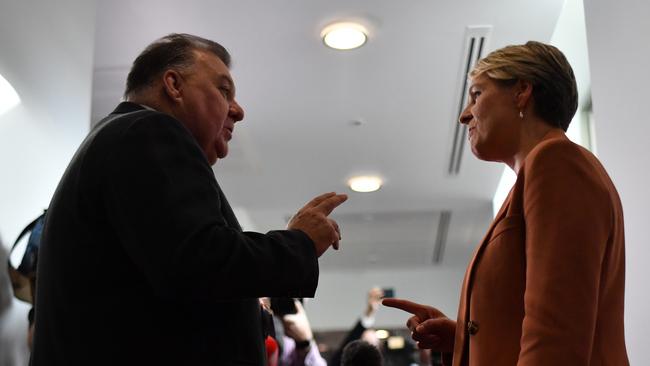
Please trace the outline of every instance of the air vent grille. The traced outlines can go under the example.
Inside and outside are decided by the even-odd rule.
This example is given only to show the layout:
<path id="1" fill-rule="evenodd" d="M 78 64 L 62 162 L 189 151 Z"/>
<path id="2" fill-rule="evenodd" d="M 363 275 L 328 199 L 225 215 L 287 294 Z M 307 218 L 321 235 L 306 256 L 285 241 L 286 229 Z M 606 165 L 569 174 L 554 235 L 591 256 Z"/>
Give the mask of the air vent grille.
<path id="1" fill-rule="evenodd" d="M 484 56 L 489 34 L 491 30 L 491 26 L 479 26 L 475 27 L 467 27 L 466 36 L 464 42 L 464 55 L 463 62 L 461 66 L 462 73 L 460 83 L 461 87 L 458 102 L 458 108 L 456 116 L 459 117 L 462 112 L 467 101 L 468 87 L 468 74 L 474 67 L 478 61 Z M 454 123 L 454 132 L 452 145 L 452 149 L 448 166 L 448 173 L 453 176 L 458 175 L 460 171 L 460 167 L 464 150 L 467 131 L 466 126 L 459 123 L 457 117 Z"/>
<path id="2" fill-rule="evenodd" d="M 442 211 L 439 217 L 439 221 L 436 238 L 434 246 L 433 261 L 434 264 L 440 264 L 442 261 L 447 240 L 448 232 L 450 224 L 451 218 L 451 211 L 446 210 Z"/>

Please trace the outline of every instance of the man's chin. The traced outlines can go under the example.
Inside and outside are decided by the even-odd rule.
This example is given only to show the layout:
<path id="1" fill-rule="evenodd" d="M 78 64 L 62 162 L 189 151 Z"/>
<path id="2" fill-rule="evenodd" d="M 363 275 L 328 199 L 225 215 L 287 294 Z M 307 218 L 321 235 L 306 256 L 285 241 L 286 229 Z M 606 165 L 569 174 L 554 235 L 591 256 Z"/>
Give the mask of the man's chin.
<path id="1" fill-rule="evenodd" d="M 216 141 L 212 146 L 211 155 L 210 153 L 209 159 L 208 159 L 211 165 L 213 165 L 220 159 L 222 159 L 226 157 L 229 151 L 227 142 L 225 141 Z"/>
<path id="2" fill-rule="evenodd" d="M 210 154 L 207 158 L 209 165 L 213 166 L 214 165 L 216 164 L 218 160 L 222 158 L 219 153 L 213 153 L 215 154 Z"/>
<path id="3" fill-rule="evenodd" d="M 226 148 L 224 149 L 217 150 L 216 155 L 215 162 L 220 159 L 224 159 L 227 155 L 228 153 L 228 149 Z M 213 162 L 212 164 L 214 164 Z"/>

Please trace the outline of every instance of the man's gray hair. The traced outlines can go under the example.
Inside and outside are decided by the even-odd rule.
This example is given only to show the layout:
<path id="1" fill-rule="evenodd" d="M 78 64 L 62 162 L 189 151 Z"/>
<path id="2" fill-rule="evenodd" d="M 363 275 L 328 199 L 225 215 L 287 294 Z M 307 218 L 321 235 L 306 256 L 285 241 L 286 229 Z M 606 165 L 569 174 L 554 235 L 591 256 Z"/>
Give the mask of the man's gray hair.
<path id="1" fill-rule="evenodd" d="M 193 65 L 195 56 L 193 51 L 200 50 L 210 52 L 216 56 L 228 67 L 230 67 L 231 56 L 224 47 L 213 41 L 189 34 L 178 34 L 174 33 L 161 38 L 150 44 L 135 60 L 128 75 L 124 95 L 125 99 L 130 96 L 151 85 L 155 78 L 169 69 L 187 69 Z"/>

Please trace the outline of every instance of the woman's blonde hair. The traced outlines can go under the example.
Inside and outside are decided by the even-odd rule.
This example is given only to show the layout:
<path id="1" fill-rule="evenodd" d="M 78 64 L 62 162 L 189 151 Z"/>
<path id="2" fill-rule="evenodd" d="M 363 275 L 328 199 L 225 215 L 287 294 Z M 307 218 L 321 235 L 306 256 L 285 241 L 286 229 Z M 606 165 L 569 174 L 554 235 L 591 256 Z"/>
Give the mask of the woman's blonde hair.
<path id="1" fill-rule="evenodd" d="M 536 114 L 548 123 L 566 131 L 577 109 L 578 99 L 577 87 L 573 71 L 564 54 L 557 47 L 534 41 L 530 41 L 523 45 L 511 45 L 492 52 L 479 61 L 469 76 L 473 78 L 483 74 L 505 85 L 511 85 L 520 80 L 531 82 L 533 87 L 534 109 Z"/>

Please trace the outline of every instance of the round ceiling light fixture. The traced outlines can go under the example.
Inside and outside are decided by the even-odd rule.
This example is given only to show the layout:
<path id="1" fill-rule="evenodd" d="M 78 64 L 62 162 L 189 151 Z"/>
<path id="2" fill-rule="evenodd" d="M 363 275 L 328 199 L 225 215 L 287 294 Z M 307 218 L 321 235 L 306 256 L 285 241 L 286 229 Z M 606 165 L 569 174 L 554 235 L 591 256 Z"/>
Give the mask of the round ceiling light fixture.
<path id="1" fill-rule="evenodd" d="M 339 50 L 348 50 L 360 47 L 366 42 L 368 33 L 365 27 L 359 24 L 351 22 L 337 22 L 339 23 L 334 23 L 324 28 L 321 33 L 321 37 L 326 45 L 331 48 Z"/>
<path id="2" fill-rule="evenodd" d="M 349 179 L 348 184 L 351 189 L 356 192 L 371 192 L 376 191 L 382 186 L 383 182 L 381 178 L 377 176 L 357 176 Z"/>

